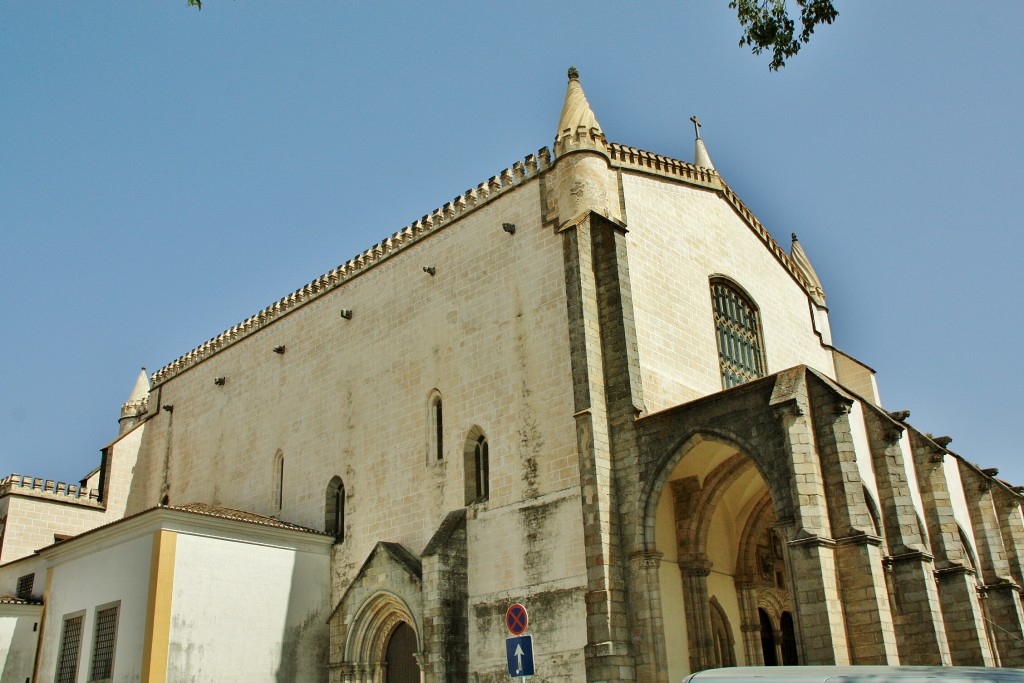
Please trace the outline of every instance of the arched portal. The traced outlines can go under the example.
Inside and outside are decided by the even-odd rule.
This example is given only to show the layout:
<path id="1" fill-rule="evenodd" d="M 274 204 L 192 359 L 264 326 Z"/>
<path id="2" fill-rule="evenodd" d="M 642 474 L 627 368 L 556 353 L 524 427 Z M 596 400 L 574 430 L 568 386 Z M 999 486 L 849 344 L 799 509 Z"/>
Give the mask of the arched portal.
<path id="1" fill-rule="evenodd" d="M 344 650 L 344 656 L 347 672 L 341 679 L 346 683 L 362 683 L 367 680 L 376 683 L 419 683 L 420 671 L 417 656 L 420 651 L 414 618 L 406 603 L 394 593 L 379 591 L 365 600 L 356 611 L 347 635 Z"/>
<path id="2" fill-rule="evenodd" d="M 669 680 L 677 680 L 694 671 L 732 665 L 778 664 L 781 656 L 779 630 L 771 625 L 765 633 L 771 638 L 771 656 L 766 659 L 760 638 L 762 614 L 776 625 L 784 611 L 792 613 L 784 534 L 779 532 L 772 492 L 754 461 L 732 444 L 698 437 L 688 442 L 681 457 L 676 459 L 657 500 L 654 528 L 655 549 L 662 555 L 657 574 Z"/>

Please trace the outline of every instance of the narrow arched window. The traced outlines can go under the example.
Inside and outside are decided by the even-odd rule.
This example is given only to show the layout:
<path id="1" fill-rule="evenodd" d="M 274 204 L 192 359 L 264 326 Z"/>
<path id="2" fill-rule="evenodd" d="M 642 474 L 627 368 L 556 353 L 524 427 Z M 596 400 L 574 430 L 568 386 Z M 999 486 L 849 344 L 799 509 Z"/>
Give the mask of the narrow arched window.
<path id="1" fill-rule="evenodd" d="M 468 437 L 464 451 L 466 504 L 487 500 L 489 496 L 489 448 L 486 436 L 475 426 Z"/>
<path id="2" fill-rule="evenodd" d="M 279 450 L 274 457 L 272 473 L 273 507 L 279 513 L 283 507 L 284 462 L 284 457 L 283 452 Z"/>
<path id="3" fill-rule="evenodd" d="M 765 375 L 765 365 L 761 327 L 757 308 L 749 298 L 737 287 L 725 279 L 718 278 L 711 280 L 714 319 L 723 387 L 727 389 Z"/>
<path id="4" fill-rule="evenodd" d="M 428 427 L 428 459 L 435 462 L 443 460 L 444 454 L 443 431 L 443 412 L 442 399 L 440 393 L 435 390 L 431 395 L 429 402 Z"/>
<path id="5" fill-rule="evenodd" d="M 329 483 L 326 491 L 325 510 L 325 531 L 335 537 L 337 543 L 344 540 L 345 528 L 345 486 L 340 477 L 334 476 Z"/>

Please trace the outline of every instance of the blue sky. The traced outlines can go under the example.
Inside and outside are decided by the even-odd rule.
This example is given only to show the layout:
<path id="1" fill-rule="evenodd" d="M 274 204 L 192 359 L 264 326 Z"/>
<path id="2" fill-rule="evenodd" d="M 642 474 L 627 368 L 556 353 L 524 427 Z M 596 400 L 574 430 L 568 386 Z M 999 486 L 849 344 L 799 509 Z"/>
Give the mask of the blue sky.
<path id="1" fill-rule="evenodd" d="M 783 245 L 796 231 L 826 287 L 836 346 L 876 369 L 885 407 L 912 410 L 911 422 L 924 431 L 954 436 L 951 449 L 1024 485 L 1024 467 L 1015 437 L 1024 373 L 1020 359 L 1022 215 L 1015 198 L 1021 181 L 1024 52 L 1018 45 L 1024 2 L 837 1 L 841 15 L 779 73 L 738 45 L 740 30 L 726 2 L 292 3 L 207 0 L 200 13 L 181 2 L 0 2 L 0 274 L 7 309 L 0 340 L 0 470 L 73 481 L 97 465 L 99 449 L 116 436 L 119 411 L 142 365 L 153 371 L 553 140 L 568 67 L 574 64 L 608 139 L 690 161 L 693 153 L 690 115 L 700 115 L 706 144 L 718 170 Z"/>

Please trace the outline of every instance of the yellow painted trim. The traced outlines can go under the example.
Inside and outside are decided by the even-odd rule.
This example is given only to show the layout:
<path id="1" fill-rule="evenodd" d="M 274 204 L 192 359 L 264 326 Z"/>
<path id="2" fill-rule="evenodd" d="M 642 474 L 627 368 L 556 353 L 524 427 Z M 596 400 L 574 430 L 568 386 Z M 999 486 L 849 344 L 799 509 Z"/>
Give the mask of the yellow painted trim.
<path id="1" fill-rule="evenodd" d="M 150 570 L 148 599 L 141 679 L 144 683 L 165 683 L 167 670 L 172 595 L 177 533 L 162 529 L 154 532 Z"/>
<path id="2" fill-rule="evenodd" d="M 47 613 L 47 607 L 50 602 L 50 597 L 53 573 L 53 566 L 47 568 L 47 574 L 44 589 L 43 598 L 43 602 L 38 629 L 37 642 L 33 668 L 32 678 L 33 682 L 38 680 L 38 672 L 40 664 Z"/>

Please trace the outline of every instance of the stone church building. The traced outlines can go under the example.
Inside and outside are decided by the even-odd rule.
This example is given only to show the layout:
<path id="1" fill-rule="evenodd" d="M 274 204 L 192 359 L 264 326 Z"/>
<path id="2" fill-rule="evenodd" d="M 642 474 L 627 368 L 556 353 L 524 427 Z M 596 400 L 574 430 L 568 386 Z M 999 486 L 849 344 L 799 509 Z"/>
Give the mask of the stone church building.
<path id="1" fill-rule="evenodd" d="M 1023 666 L 1024 492 L 948 449 L 949 439 L 922 433 L 881 404 L 873 370 L 836 348 L 823 286 L 797 238 L 783 248 L 718 174 L 698 134 L 693 164 L 607 141 L 572 69 L 552 151 L 543 148 L 150 375 L 141 374 L 98 468 L 74 485 L 11 474 L 0 486 L 0 681 L 314 681 L 380 683 L 507 680 L 504 613 L 516 601 L 528 609 L 539 681 L 678 681 L 689 671 L 731 665 L 848 663 Z"/>

